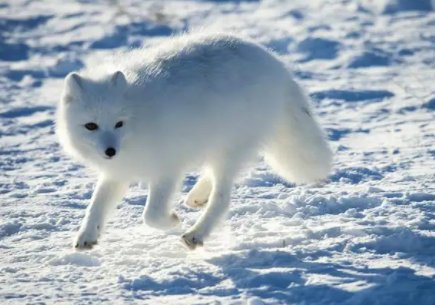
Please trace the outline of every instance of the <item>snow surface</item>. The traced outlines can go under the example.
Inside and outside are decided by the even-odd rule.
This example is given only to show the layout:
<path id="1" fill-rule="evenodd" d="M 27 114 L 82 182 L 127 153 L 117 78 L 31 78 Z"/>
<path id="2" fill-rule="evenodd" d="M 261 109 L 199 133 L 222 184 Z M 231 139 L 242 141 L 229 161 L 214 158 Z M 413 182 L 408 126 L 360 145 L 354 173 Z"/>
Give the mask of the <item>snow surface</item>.
<path id="1" fill-rule="evenodd" d="M 435 0 L 334 0 L 196 1 L 10 0 L 0 5 L 0 304 L 292 304 L 435 305 L 435 146 L 435 12 Z M 297 76 L 313 97 L 315 109 L 328 132 L 335 154 L 335 169 L 326 185 L 298 186 L 282 182 L 261 161 L 241 175 L 232 195 L 232 208 L 224 227 L 213 235 L 202 251 L 188 252 L 179 241 L 181 232 L 193 224 L 200 212 L 177 206 L 183 220 L 183 229 L 165 233 L 145 227 L 140 219 L 147 192 L 135 185 L 120 205 L 99 246 L 88 252 L 74 252 L 71 243 L 93 191 L 96 174 L 69 159 L 61 152 L 53 131 L 55 107 L 66 74 L 116 51 L 158 43 L 173 33 L 202 27 L 245 34 L 254 37 L 281 55 L 293 68 Z M 190 173 L 176 199 L 179 203 L 196 180 L 197 173 Z"/>

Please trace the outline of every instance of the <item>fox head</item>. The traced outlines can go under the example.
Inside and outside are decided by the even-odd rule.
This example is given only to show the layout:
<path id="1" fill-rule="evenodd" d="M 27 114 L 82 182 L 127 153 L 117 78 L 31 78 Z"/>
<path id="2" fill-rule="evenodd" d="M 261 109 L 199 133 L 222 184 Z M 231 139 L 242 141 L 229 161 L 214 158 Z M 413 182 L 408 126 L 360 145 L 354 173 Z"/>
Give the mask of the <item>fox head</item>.
<path id="1" fill-rule="evenodd" d="M 58 108 L 57 131 L 61 143 L 67 151 L 83 160 L 97 165 L 117 158 L 123 153 L 121 145 L 128 135 L 132 115 L 125 103 L 128 84 L 124 74 L 120 71 L 97 80 L 87 78 L 76 73 L 71 73 L 66 77 L 60 103 Z"/>

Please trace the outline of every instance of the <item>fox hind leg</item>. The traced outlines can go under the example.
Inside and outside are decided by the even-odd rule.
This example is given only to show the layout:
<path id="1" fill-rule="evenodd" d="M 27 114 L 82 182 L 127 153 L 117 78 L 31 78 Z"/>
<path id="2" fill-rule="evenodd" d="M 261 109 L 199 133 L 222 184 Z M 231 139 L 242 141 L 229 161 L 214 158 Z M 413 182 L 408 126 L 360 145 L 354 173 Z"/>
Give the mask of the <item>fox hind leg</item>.
<path id="1" fill-rule="evenodd" d="M 225 161 L 215 162 L 212 166 L 212 177 L 210 177 L 210 191 L 211 191 L 206 208 L 200 218 L 190 230 L 182 236 L 181 242 L 186 246 L 192 250 L 199 246 L 203 246 L 204 239 L 207 238 L 220 222 L 226 217 L 230 204 L 230 197 L 234 179 L 240 166 L 240 162 L 241 158 L 230 155 L 230 158 L 225 159 Z M 205 183 L 200 180 L 198 183 Z"/>
<path id="2" fill-rule="evenodd" d="M 194 187 L 190 191 L 187 195 L 185 200 L 184 205 L 190 208 L 200 209 L 205 207 L 209 199 L 212 189 L 212 183 L 211 178 L 209 174 L 203 174 L 198 180 Z"/>

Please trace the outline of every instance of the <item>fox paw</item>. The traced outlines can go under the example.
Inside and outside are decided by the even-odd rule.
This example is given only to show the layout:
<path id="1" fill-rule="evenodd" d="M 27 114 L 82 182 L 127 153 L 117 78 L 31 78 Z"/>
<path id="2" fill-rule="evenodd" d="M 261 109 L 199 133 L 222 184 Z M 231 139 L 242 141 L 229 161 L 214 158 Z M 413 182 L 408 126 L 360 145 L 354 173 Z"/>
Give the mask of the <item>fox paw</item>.
<path id="1" fill-rule="evenodd" d="M 182 236 L 181 241 L 187 248 L 191 250 L 195 250 L 198 247 L 203 247 L 204 243 L 203 241 L 203 237 L 201 235 L 194 231 L 193 231 L 186 233 Z"/>
<path id="2" fill-rule="evenodd" d="M 212 185 L 210 180 L 206 178 L 202 177 L 200 179 L 187 195 L 185 200 L 184 205 L 190 208 L 192 208 L 199 209 L 204 207 L 207 203 L 212 189 Z"/>
<path id="3" fill-rule="evenodd" d="M 201 209 L 205 207 L 208 201 L 208 197 L 207 199 L 199 198 L 201 199 L 195 198 L 190 198 L 190 196 L 187 196 L 186 201 L 185 199 L 184 205 L 190 208 L 199 209 Z"/>
<path id="4" fill-rule="evenodd" d="M 80 230 L 74 242 L 74 245 L 75 249 L 80 250 L 88 250 L 93 248 L 98 242 L 98 238 L 100 234 L 100 225 L 96 225 L 92 226 L 90 225 L 85 228 Z"/>

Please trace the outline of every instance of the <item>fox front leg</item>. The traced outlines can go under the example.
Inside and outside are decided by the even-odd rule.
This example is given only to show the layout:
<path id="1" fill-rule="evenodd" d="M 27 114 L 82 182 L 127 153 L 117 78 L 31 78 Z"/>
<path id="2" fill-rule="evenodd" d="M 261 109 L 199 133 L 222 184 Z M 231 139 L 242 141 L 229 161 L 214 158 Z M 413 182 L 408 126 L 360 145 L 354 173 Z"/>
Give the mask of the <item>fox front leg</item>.
<path id="1" fill-rule="evenodd" d="M 129 184 L 124 182 L 115 181 L 105 177 L 101 176 L 98 181 L 96 188 L 91 199 L 91 202 L 86 211 L 86 215 L 82 222 L 80 229 L 74 242 L 74 247 L 79 250 L 84 249 L 90 249 L 97 244 L 99 238 L 103 230 L 109 215 L 115 208 L 117 203 L 121 201 L 128 189 Z"/>

